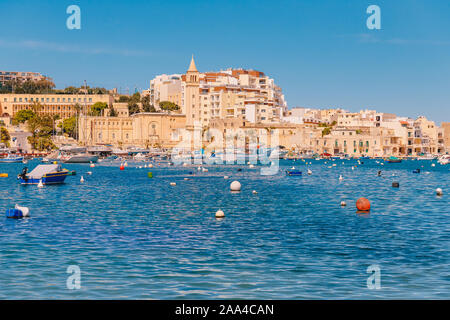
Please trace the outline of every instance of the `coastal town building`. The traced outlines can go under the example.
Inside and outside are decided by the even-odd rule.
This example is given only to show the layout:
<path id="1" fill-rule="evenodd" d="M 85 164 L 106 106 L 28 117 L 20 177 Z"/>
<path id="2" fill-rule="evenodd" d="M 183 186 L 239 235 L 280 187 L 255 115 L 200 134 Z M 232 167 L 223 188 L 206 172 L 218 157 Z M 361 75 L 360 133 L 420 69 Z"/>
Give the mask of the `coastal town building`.
<path id="1" fill-rule="evenodd" d="M 62 119 L 74 116 L 77 112 L 77 107 L 79 107 L 81 113 L 87 113 L 90 107 L 97 102 L 103 102 L 109 104 L 113 102 L 113 96 L 106 94 L 13 94 L 0 94 L 0 115 L 3 117 L 13 117 L 20 110 L 30 109 L 34 104 L 38 103 L 42 106 L 38 112 L 42 114 L 50 115 L 54 115 L 58 114 Z"/>
<path id="2" fill-rule="evenodd" d="M 150 102 L 156 109 L 161 101 L 170 101 L 180 106 L 182 113 L 186 115 L 187 121 L 187 126 L 192 126 L 196 123 L 203 127 L 207 127 L 213 118 L 239 118 L 254 123 L 279 123 L 288 107 L 281 89 L 273 80 L 260 71 L 240 69 L 228 69 L 215 72 L 198 72 L 193 56 L 186 74 L 162 75 L 156 77 L 150 81 L 150 89 L 144 92 L 150 94 Z"/>
<path id="3" fill-rule="evenodd" d="M 25 82 L 26 81 L 38 81 L 43 80 L 52 81 L 52 79 L 39 73 L 31 72 L 6 71 L 1 71 L 0 69 L 0 85 L 3 86 L 9 81 L 17 81 L 21 83 Z"/>
<path id="4" fill-rule="evenodd" d="M 278 145 L 295 152 L 339 155 L 384 157 L 393 156 L 417 156 L 450 152 L 450 123 L 442 123 L 441 128 L 434 122 L 422 116 L 414 119 L 368 109 L 352 113 L 341 108 L 288 108 L 281 88 L 275 84 L 274 80 L 260 71 L 241 69 L 228 69 L 215 72 L 199 72 L 193 57 L 185 74 L 160 75 L 151 80 L 149 89 L 143 91 L 141 96 L 149 96 L 150 105 L 155 107 L 156 112 L 143 112 L 130 114 L 129 102 L 119 102 L 117 95 L 109 94 L 0 94 L 0 120 L 7 125 L 12 125 L 10 120 L 18 111 L 32 108 L 38 102 L 41 106 L 38 113 L 49 115 L 58 115 L 63 119 L 79 114 L 77 126 L 79 142 L 84 145 L 112 145 L 116 147 L 155 147 L 172 148 L 181 144 L 190 149 L 213 145 L 225 149 L 232 145 L 247 148 L 252 144 L 260 146 Z M 108 103 L 108 108 L 102 111 L 102 116 L 88 116 L 89 107 L 98 102 Z M 162 102 L 170 102 L 181 108 L 177 110 L 159 107 Z M 142 111 L 142 102 L 136 103 Z"/>
<path id="5" fill-rule="evenodd" d="M 440 141 L 443 142 L 445 152 L 450 154 L 450 122 L 443 122 L 441 125 L 442 128 L 441 133 Z"/>
<path id="6" fill-rule="evenodd" d="M 181 85 L 181 74 L 176 74 L 168 75 L 164 74 L 156 77 L 150 81 L 150 87 L 148 90 L 144 90 L 142 94 L 143 96 L 148 95 L 150 96 L 150 105 L 153 105 L 158 111 L 160 102 L 167 101 L 171 102 L 181 107 L 182 102 Z"/>
<path id="7" fill-rule="evenodd" d="M 184 115 L 177 114 L 157 113 L 140 113 L 125 117 L 94 117 L 88 116 L 79 118 L 79 140 L 82 145 L 113 145 L 117 147 L 125 147 L 138 146 L 147 148 L 150 147 L 159 147 L 170 148 L 175 146 L 182 141 L 183 136 L 182 131 L 185 127 L 186 120 Z"/>

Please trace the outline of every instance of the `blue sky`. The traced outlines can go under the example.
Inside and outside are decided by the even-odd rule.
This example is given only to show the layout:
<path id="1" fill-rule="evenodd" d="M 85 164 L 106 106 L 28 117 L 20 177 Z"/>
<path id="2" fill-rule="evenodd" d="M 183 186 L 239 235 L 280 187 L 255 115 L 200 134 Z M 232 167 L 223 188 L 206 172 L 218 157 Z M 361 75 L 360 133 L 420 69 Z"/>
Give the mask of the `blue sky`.
<path id="1" fill-rule="evenodd" d="M 341 107 L 353 111 L 368 108 L 414 117 L 424 115 L 436 121 L 450 121 L 450 0 L 392 0 L 388 1 L 340 0 L 257 1 L 249 0 L 169 1 L 116 1 L 112 0 L 70 1 L 59 0 L 51 1 L 0 0 L 0 70 L 27 71 L 41 72 L 53 77 L 58 88 L 70 85 L 80 85 L 85 79 L 90 86 L 118 87 L 123 91 L 147 88 L 152 77 L 162 73 L 183 73 L 187 69 L 191 54 L 195 55 L 197 67 L 201 72 L 236 67 L 251 68 L 262 71 L 274 78 L 284 91 L 289 107 Z M 368 30 L 366 26 L 366 7 L 376 3 L 381 9 L 381 30 Z M 81 30 L 68 30 L 66 9 L 71 3 L 81 7 Z"/>

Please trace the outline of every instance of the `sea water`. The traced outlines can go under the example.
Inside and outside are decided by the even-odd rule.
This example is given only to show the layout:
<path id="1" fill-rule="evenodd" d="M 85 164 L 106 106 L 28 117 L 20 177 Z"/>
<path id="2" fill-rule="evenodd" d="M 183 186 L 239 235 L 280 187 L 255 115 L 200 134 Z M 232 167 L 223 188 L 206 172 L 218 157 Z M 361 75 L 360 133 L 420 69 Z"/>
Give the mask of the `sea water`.
<path id="1" fill-rule="evenodd" d="M 376 160 L 364 160 L 360 166 L 356 160 L 313 161 L 311 165 L 298 161 L 280 161 L 280 169 L 276 175 L 260 175 L 262 166 L 212 165 L 207 172 L 198 171 L 196 166 L 170 166 L 163 164 L 150 168 L 138 168 L 144 163 L 131 163 L 121 172 L 118 164 L 98 163 L 95 168 L 80 164 L 64 164 L 65 168 L 77 171 L 77 175 L 67 177 L 65 184 L 41 187 L 20 185 L 16 178 L 24 164 L 0 164 L 0 172 L 9 173 L 9 178 L 0 178 L 0 299 L 361 299 L 450 298 L 450 167 L 441 165 L 434 161 L 405 161 L 391 164 Z M 30 208 L 31 218 L 9 219 L 3 213 L 16 204 Z M 355 203 L 360 196 L 371 201 L 371 213 L 357 213 Z M 231 193 L 228 186 L 236 179 L 243 185 L 240 193 Z M 78 287 L 70 286 L 70 278 L 76 268 L 80 269 Z M 293 167 L 304 172 L 303 176 L 286 176 L 285 170 Z M 377 268 L 378 286 L 370 286 L 373 268 Z M 215 211 L 224 210 L 225 219 L 215 219 Z M 444 190 L 443 196 L 437 196 L 434 190 L 439 187 Z M 32 169 L 39 162 L 31 161 L 26 165 Z M 393 181 L 400 182 L 400 188 L 392 188 Z M 422 169 L 420 174 L 411 173 L 416 168 Z M 345 200 L 347 207 L 341 207 L 340 202 Z M 313 175 L 306 175 L 308 167 Z"/>

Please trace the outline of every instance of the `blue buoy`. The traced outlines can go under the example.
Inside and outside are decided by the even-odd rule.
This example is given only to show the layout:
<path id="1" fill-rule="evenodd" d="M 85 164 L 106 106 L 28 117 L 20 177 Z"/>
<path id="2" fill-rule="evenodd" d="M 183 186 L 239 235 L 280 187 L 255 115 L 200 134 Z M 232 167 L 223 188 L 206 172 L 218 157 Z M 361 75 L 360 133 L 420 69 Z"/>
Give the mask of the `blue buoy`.
<path id="1" fill-rule="evenodd" d="M 24 216 L 22 211 L 17 209 L 7 209 L 6 212 L 6 217 L 9 218 L 14 218 L 16 219 L 23 218 L 23 216 Z"/>

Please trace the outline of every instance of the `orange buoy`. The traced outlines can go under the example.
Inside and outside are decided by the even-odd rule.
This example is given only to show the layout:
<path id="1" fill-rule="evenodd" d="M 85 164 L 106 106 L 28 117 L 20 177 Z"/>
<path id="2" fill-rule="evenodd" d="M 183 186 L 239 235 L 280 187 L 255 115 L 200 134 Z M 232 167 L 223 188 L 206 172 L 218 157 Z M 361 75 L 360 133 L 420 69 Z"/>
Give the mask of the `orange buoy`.
<path id="1" fill-rule="evenodd" d="M 359 198 L 356 203 L 356 206 L 359 211 L 370 211 L 370 203 L 368 199 L 364 198 Z"/>

